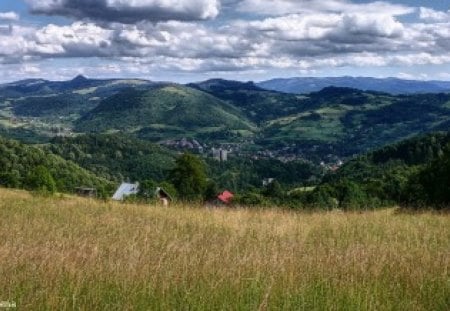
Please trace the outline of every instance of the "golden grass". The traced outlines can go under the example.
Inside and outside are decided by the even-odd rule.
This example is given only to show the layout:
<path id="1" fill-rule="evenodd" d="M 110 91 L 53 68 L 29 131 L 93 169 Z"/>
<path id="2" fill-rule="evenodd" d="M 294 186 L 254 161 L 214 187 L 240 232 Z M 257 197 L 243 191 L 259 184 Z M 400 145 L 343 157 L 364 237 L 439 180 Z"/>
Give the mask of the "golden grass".
<path id="1" fill-rule="evenodd" d="M 0 301 L 14 301 L 21 310 L 263 310 L 450 310 L 450 216 L 429 213 L 417 215 L 397 214 L 393 209 L 360 213 L 303 213 L 278 210 L 212 210 L 179 206 L 168 208 L 140 205 L 126 205 L 109 202 L 105 203 L 78 198 L 40 198 L 21 191 L 0 190 Z"/>

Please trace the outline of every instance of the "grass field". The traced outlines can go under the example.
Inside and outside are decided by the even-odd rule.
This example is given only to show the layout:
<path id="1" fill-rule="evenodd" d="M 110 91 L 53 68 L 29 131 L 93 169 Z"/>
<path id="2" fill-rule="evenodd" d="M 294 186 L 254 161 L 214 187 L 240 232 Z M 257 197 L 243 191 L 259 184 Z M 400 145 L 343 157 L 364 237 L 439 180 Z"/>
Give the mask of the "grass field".
<path id="1" fill-rule="evenodd" d="M 160 207 L 104 203 L 76 198 L 41 198 L 23 192 L 0 189 L 0 301 L 16 302 L 18 310 L 450 310 L 450 216 L 429 213 L 417 214 L 403 214 L 392 210 L 358 213 L 305 213 L 276 210 L 210 210 L 197 208 L 173 207 L 166 209 Z"/>

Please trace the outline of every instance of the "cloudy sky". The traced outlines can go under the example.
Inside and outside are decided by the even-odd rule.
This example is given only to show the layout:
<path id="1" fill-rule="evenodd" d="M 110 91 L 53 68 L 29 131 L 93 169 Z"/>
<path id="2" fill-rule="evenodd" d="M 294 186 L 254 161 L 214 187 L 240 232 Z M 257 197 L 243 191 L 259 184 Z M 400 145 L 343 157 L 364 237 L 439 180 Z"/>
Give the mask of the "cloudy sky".
<path id="1" fill-rule="evenodd" d="M 197 81 L 214 77 L 241 80 L 262 80 L 277 77 L 308 76 L 363 76 L 450 80 L 450 0 L 398 0 L 382 1 L 360 0 L 0 0 L 0 82 L 40 77 L 52 80 L 69 79 L 80 73 L 93 78 L 116 77 L 131 77 L 182 82 Z"/>

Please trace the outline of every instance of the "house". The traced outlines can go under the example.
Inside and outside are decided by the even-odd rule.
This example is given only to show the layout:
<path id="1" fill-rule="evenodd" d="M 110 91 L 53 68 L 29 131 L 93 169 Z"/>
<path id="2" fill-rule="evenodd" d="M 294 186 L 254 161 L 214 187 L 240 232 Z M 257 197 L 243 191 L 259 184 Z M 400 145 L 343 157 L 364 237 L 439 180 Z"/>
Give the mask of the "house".
<path id="1" fill-rule="evenodd" d="M 95 188 L 77 187 L 75 190 L 77 195 L 81 196 L 86 197 L 94 198 L 97 197 L 97 191 Z"/>
<path id="2" fill-rule="evenodd" d="M 228 191 L 224 191 L 224 192 L 218 195 L 217 198 L 220 202 L 227 205 L 230 204 L 234 196 L 234 194 Z"/>
<path id="3" fill-rule="evenodd" d="M 133 183 L 135 184 L 129 183 L 122 183 L 119 187 L 114 194 L 112 198 L 114 200 L 121 201 L 125 199 L 128 196 L 137 194 L 139 191 L 139 183 Z"/>

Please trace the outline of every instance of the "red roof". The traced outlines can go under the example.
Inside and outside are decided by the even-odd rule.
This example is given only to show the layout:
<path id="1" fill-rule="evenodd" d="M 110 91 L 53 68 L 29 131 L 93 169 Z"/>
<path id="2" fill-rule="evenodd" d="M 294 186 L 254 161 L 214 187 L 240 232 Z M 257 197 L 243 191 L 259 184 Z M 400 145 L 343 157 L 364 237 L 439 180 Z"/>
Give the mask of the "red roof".
<path id="1" fill-rule="evenodd" d="M 234 194 L 228 191 L 224 191 L 223 193 L 218 196 L 218 199 L 224 203 L 227 204 L 229 204 L 234 196 Z"/>

